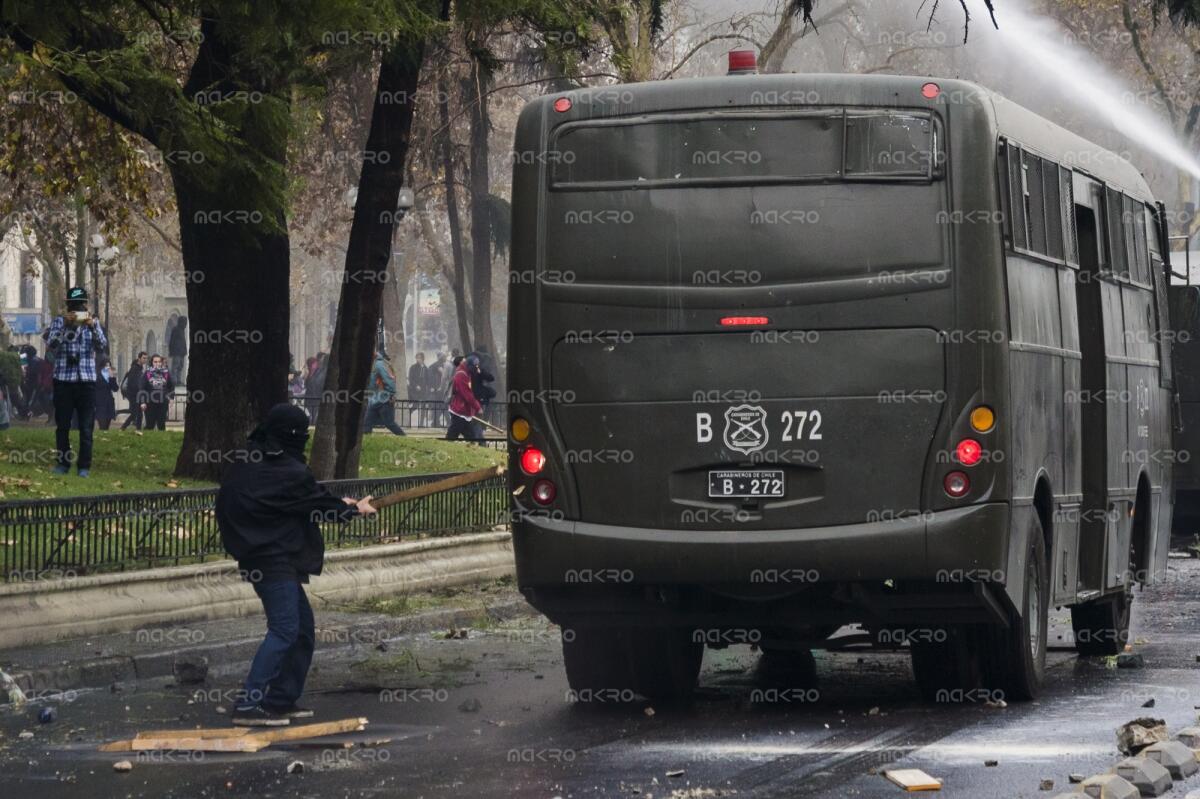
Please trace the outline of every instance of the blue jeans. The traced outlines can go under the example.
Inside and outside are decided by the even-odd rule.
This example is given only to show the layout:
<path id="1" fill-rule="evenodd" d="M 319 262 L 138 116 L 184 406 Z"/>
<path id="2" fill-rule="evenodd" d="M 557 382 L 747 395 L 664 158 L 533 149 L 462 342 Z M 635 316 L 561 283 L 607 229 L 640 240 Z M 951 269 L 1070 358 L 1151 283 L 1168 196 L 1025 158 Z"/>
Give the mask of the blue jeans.
<path id="1" fill-rule="evenodd" d="M 296 703 L 302 693 L 315 648 L 315 626 L 313 614 L 302 585 L 296 581 L 256 582 L 253 586 L 261 601 L 267 618 L 268 631 L 253 660 L 238 702 L 238 708 L 244 710 L 259 705 L 272 709 L 284 709 Z"/>

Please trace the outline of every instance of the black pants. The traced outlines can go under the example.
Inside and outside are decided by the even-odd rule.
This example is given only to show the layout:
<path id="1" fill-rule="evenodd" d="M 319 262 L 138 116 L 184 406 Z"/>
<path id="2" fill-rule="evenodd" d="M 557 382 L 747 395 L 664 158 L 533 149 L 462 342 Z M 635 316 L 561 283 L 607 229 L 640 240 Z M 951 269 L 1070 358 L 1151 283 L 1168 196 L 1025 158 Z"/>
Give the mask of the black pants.
<path id="1" fill-rule="evenodd" d="M 157 403 L 152 402 L 147 404 L 145 412 L 145 425 L 146 429 L 153 429 L 164 430 L 168 412 L 169 403 L 165 402 Z"/>
<path id="2" fill-rule="evenodd" d="M 483 442 L 482 426 L 472 420 L 468 420 L 453 414 L 449 414 L 450 420 L 446 436 L 446 440 L 451 441 L 456 440 L 460 435 L 468 441 L 474 441 Z"/>
<path id="3" fill-rule="evenodd" d="M 69 467 L 73 459 L 70 441 L 70 431 L 72 419 L 78 415 L 79 437 L 79 453 L 77 464 L 79 469 L 90 469 L 93 446 L 93 430 L 95 407 L 95 382 L 71 382 L 55 380 L 54 384 L 53 399 L 55 413 L 57 461 L 59 465 Z"/>
<path id="4" fill-rule="evenodd" d="M 405 431 L 395 422 L 395 411 L 391 402 L 379 404 L 369 404 L 365 418 L 364 425 L 365 432 L 372 432 L 376 426 L 383 426 L 395 435 L 406 435 Z"/>
<path id="5" fill-rule="evenodd" d="M 141 431 L 143 423 L 142 412 L 140 406 L 137 402 L 131 402 L 128 417 L 120 428 L 123 430 L 127 428 L 132 424 Z"/>

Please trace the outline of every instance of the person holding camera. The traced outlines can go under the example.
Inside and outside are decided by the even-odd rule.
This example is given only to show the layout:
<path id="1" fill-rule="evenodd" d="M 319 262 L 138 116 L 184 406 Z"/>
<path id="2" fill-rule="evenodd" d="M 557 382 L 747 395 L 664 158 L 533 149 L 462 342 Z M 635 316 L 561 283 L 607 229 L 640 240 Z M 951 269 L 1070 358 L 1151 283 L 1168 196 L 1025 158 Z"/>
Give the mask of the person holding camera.
<path id="1" fill-rule="evenodd" d="M 96 355 L 107 350 L 107 339 L 101 325 L 87 310 L 88 294 L 82 287 L 72 287 L 67 291 L 65 315 L 55 317 L 43 335 L 48 355 L 53 358 L 53 400 L 56 429 L 56 448 L 57 464 L 53 471 L 58 474 L 68 474 L 72 458 L 70 430 L 73 417 L 78 416 L 79 440 L 78 475 L 86 478 L 89 474 L 92 457 L 97 374 Z"/>

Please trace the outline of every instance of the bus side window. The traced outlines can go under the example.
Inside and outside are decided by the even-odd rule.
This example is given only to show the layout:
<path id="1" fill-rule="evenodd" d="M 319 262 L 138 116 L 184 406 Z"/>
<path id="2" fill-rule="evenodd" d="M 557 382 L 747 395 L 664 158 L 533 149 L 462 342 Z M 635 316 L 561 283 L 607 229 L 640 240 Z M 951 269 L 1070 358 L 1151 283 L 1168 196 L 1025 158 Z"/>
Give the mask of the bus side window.
<path id="1" fill-rule="evenodd" d="M 1064 245 L 1064 258 L 1071 265 L 1079 265 L 1079 248 L 1075 220 L 1074 190 L 1072 173 L 1069 169 L 1060 166 L 1058 170 L 1060 185 L 1060 200 L 1063 216 L 1062 224 Z"/>
<path id="2" fill-rule="evenodd" d="M 1105 202 L 1108 245 L 1107 250 L 1109 257 L 1106 267 L 1116 274 L 1128 279 L 1129 271 L 1124 232 L 1125 228 L 1122 198 L 1122 194 L 1111 187 L 1107 187 L 1105 194 Z"/>
<path id="3" fill-rule="evenodd" d="M 1160 250 L 1158 235 L 1158 220 L 1155 210 L 1149 206 L 1143 206 L 1144 210 L 1141 223 L 1143 234 L 1138 243 L 1144 243 L 1148 258 L 1149 275 L 1155 296 L 1156 336 L 1160 365 L 1160 385 L 1170 389 L 1173 385 L 1172 354 L 1171 350 L 1173 335 L 1168 332 L 1172 330 L 1169 317 L 1165 265 Z"/>
<path id="4" fill-rule="evenodd" d="M 1044 209 L 1046 247 L 1043 254 L 1058 260 L 1064 260 L 1063 207 L 1060 192 L 1059 168 L 1057 164 L 1048 160 L 1042 160 L 1042 182 Z"/>
<path id="5" fill-rule="evenodd" d="M 1007 146 L 1007 156 L 1006 160 L 1011 234 L 1012 232 L 1012 246 L 1016 249 L 1028 249 L 1028 238 L 1025 208 L 1025 196 L 1021 152 L 1020 148 L 1009 142 Z"/>
<path id="6" fill-rule="evenodd" d="M 1145 226 L 1145 216 L 1142 205 L 1127 194 L 1124 198 L 1124 207 L 1125 233 L 1127 244 L 1129 269 L 1132 279 L 1143 284 L 1149 284 L 1150 276 L 1148 272 L 1147 241 Z"/>
<path id="7" fill-rule="evenodd" d="M 1029 234 L 1029 250 L 1044 255 L 1047 251 L 1047 237 L 1045 207 L 1042 180 L 1042 160 L 1036 156 L 1024 154 L 1025 180 L 1025 195 Z"/>

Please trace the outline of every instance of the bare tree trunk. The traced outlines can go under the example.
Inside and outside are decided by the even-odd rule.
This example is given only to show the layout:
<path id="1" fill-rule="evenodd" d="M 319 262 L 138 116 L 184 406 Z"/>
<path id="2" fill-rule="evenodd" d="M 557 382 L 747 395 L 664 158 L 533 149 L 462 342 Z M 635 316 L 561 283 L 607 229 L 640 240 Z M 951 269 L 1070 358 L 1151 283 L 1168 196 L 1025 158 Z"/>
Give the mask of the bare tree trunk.
<path id="1" fill-rule="evenodd" d="M 319 479 L 357 477 L 359 463 L 365 388 L 368 382 L 395 227 L 397 199 L 403 184 L 416 89 L 424 50 L 423 41 L 400 41 L 385 53 L 381 64 L 365 151 L 377 154 L 376 159 L 364 159 L 346 256 L 345 271 L 325 385 L 312 452 L 312 469 Z M 403 103 L 391 102 L 396 98 L 405 98 Z M 377 156 L 385 151 L 389 157 L 384 159 Z"/>
<path id="2" fill-rule="evenodd" d="M 453 271 L 451 283 L 457 321 L 460 346 L 465 354 L 471 349 L 471 337 L 468 325 L 469 313 L 466 306 L 465 265 L 462 242 L 463 234 L 459 210 L 457 181 L 450 121 L 448 83 L 443 79 L 439 84 L 439 122 L 442 130 L 440 144 L 447 209 L 448 226 L 450 234 Z"/>
<path id="3" fill-rule="evenodd" d="M 473 59 L 468 101 L 470 105 L 470 158 L 472 277 L 471 286 L 474 341 L 473 349 L 484 347 L 492 354 L 496 351 L 491 321 L 492 273 L 492 245 L 489 161 L 490 152 L 489 143 L 490 124 L 487 89 L 489 81 L 484 65 L 477 59 Z"/>

